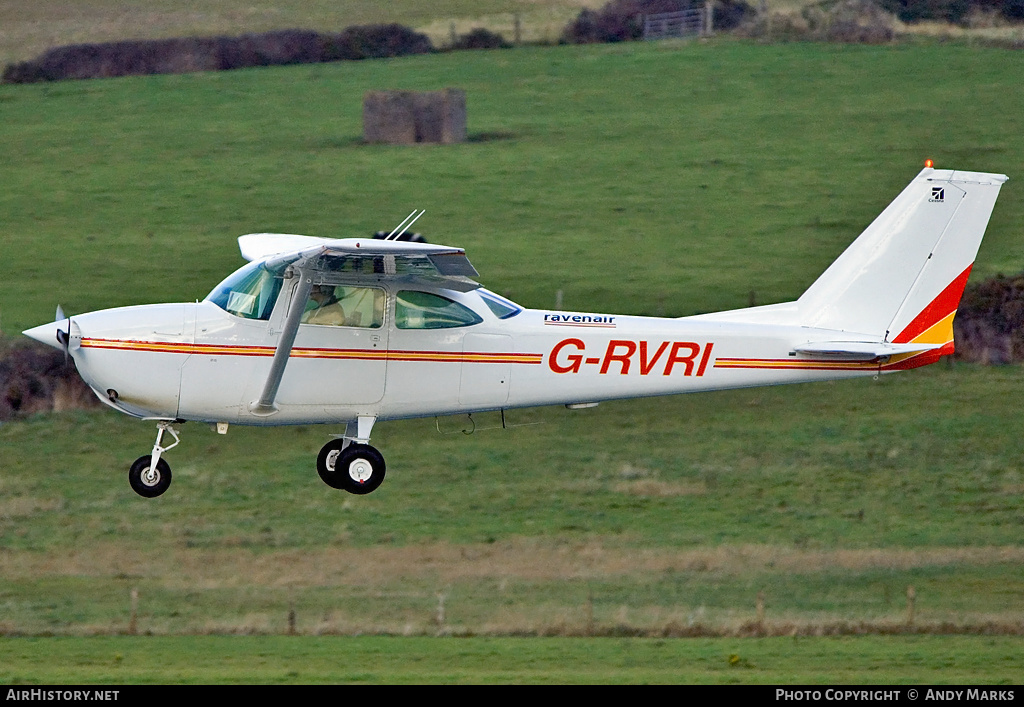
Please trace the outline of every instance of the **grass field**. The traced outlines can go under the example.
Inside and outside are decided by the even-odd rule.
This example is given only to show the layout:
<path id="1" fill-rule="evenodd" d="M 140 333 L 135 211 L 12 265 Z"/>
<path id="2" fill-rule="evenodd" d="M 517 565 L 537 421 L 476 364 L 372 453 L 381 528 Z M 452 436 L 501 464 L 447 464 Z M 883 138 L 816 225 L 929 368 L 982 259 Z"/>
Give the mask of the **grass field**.
<path id="1" fill-rule="evenodd" d="M 916 587 L 915 631 L 1021 631 L 1022 442 L 1012 390 L 1021 383 L 1019 368 L 992 370 L 964 366 L 883 379 L 611 404 L 579 415 L 553 409 L 521 413 L 516 419 L 544 424 L 474 435 L 438 436 L 431 420 L 384 424 L 374 442 L 389 456 L 389 481 L 366 499 L 345 497 L 321 484 L 313 471 L 312 456 L 326 437 L 323 428 L 235 429 L 226 437 L 186 426 L 184 446 L 173 454 L 174 491 L 154 503 L 135 497 L 125 485 L 125 465 L 151 443 L 149 426 L 101 412 L 38 418 L 0 428 L 3 623 L 8 632 L 84 634 L 128 631 L 131 590 L 139 591 L 137 630 L 157 633 L 285 633 L 290 610 L 300 633 L 480 634 L 753 633 L 758 592 L 764 596 L 767 633 L 887 631 L 908 622 L 906 588 Z"/>
<path id="2" fill-rule="evenodd" d="M 490 654 L 476 673 L 430 672 L 439 681 L 674 681 L 677 674 L 622 671 L 643 650 L 695 667 L 677 681 L 799 681 L 1010 680 L 1021 668 L 1024 453 L 1018 408 L 1022 369 L 944 365 L 878 380 L 617 403 L 578 413 L 553 408 L 509 414 L 511 422 L 544 422 L 503 432 L 438 435 L 431 420 L 382 424 L 373 439 L 389 458 L 389 480 L 369 498 L 344 497 L 316 479 L 312 459 L 330 429 L 233 430 L 226 438 L 190 425 L 171 458 L 176 480 L 167 496 L 147 503 L 127 489 L 127 464 L 152 446 L 152 427 L 102 410 L 38 417 L 0 426 L 0 632 L 0 681 L 313 681 L 311 671 L 224 668 L 234 651 L 264 650 L 284 667 L 288 651 L 385 650 L 330 634 L 392 633 L 387 651 Z M 1014 169 L 1024 161 L 1020 53 L 953 45 L 881 47 L 748 44 L 722 40 L 685 44 L 536 48 L 214 74 L 0 87 L 0 153 L 5 155 L 0 323 L 8 335 L 49 319 L 58 301 L 69 313 L 125 304 L 199 298 L 240 261 L 234 237 L 257 230 L 352 236 L 390 227 L 416 206 L 428 212 L 418 225 L 431 241 L 465 246 L 487 285 L 529 306 L 552 306 L 557 289 L 571 308 L 672 316 L 796 297 L 931 157 L 943 165 L 1008 173 L 974 276 L 1021 270 L 1023 207 Z M 451 84 L 468 90 L 470 142 L 460 146 L 399 148 L 360 144 L 360 96 L 370 88 L 439 88 Z M 133 660 L 140 637 L 81 637 L 129 631 L 132 589 L 137 591 L 136 629 L 174 656 L 209 650 L 215 675 L 190 663 L 112 673 Z M 591 673 L 564 663 L 507 672 L 505 654 L 528 649 L 596 651 Z M 943 638 L 742 639 L 738 635 L 908 630 Z M 367 667 L 318 672 L 336 681 L 430 681 L 409 656 L 405 679 Z M 677 635 L 702 631 L 726 638 L 671 641 L 611 638 L 519 643 L 500 636 Z M 450 642 L 419 643 L 435 633 L 495 637 Z M 879 670 L 895 653 L 912 656 L 891 673 Z M 819 657 L 798 670 L 796 645 Z M 248 634 L 264 638 L 208 636 L 193 642 L 179 634 Z M 948 634 L 1016 631 L 1002 639 Z M 49 665 L 85 666 L 61 678 Z M 301 639 L 270 637 L 289 632 L 289 611 Z M 912 585 L 916 598 L 911 623 L 906 592 Z"/>
<path id="3" fill-rule="evenodd" d="M 0 684 L 268 684 L 460 684 L 526 683 L 537 684 L 648 684 L 879 685 L 1019 685 L 1019 641 L 1002 637 L 875 637 L 806 639 L 697 639 L 682 641 L 651 639 L 398 638 L 276 637 L 104 637 L 88 639 L 11 639 L 0 641 Z M 49 659 L 55 651 L 66 657 L 60 664 Z M 181 655 L 189 655 L 188 665 L 183 665 Z"/>

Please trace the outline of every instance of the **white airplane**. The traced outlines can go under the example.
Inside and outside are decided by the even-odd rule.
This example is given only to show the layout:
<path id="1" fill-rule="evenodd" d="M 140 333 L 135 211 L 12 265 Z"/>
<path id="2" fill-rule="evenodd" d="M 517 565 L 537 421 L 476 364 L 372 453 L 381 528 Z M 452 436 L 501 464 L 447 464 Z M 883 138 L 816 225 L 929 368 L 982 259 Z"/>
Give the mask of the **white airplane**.
<path id="1" fill-rule="evenodd" d="M 34 339 L 67 351 L 83 378 L 103 402 L 128 415 L 158 422 L 152 453 L 141 457 L 130 468 L 129 484 L 141 496 L 157 497 L 169 487 L 172 473 L 163 455 L 179 443 L 177 423 L 203 421 L 226 434 L 229 424 L 268 425 L 328 423 L 346 427 L 320 450 L 316 467 L 325 483 L 360 495 L 374 491 L 385 477 L 385 459 L 369 442 L 376 421 L 559 404 L 576 409 L 615 399 L 868 376 L 923 366 L 953 352 L 953 318 L 1005 175 L 932 169 L 930 163 L 795 302 L 678 318 L 660 318 L 526 309 L 481 287 L 463 249 L 395 239 L 332 239 L 280 234 L 251 234 L 238 238 L 242 256 L 250 262 L 223 281 L 202 302 L 121 307 L 66 318 L 58 307 L 57 321 L 23 332 Z"/>

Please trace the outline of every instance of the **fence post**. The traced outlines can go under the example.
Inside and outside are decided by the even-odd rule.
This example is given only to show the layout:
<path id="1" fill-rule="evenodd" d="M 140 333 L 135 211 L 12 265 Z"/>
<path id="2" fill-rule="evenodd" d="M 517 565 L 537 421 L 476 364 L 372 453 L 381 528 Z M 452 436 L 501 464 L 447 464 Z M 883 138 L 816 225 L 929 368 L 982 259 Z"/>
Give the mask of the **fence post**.
<path id="1" fill-rule="evenodd" d="M 137 588 L 133 588 L 130 593 L 131 602 L 130 605 L 130 618 L 128 632 L 131 636 L 137 634 L 137 619 L 138 597 L 138 592 Z"/>
<path id="2" fill-rule="evenodd" d="M 594 616 L 593 595 L 593 591 L 591 588 L 588 592 L 586 607 L 586 636 L 594 636 Z"/>
<path id="3" fill-rule="evenodd" d="M 907 625 L 909 626 L 913 625 L 915 617 L 916 591 L 912 584 L 907 587 Z"/>
<path id="4" fill-rule="evenodd" d="M 705 0 L 705 11 L 704 34 L 710 37 L 713 33 L 713 4 L 714 0 Z"/>
<path id="5" fill-rule="evenodd" d="M 437 593 L 438 605 L 435 617 L 435 621 L 438 628 L 443 628 L 445 624 L 446 620 L 445 605 L 446 595 L 445 591 Z"/>

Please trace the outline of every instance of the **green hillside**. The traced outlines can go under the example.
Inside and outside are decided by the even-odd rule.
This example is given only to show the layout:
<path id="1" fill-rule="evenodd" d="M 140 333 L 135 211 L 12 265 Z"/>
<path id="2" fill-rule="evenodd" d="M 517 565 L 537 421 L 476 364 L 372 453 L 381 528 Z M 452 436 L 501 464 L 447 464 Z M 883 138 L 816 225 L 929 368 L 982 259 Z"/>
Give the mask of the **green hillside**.
<path id="1" fill-rule="evenodd" d="M 184 3 L 179 0 L 76 0 L 73 4 L 56 0 L 37 0 L 29 4 L 20 0 L 0 0 L 0 16 L 4 20 L 0 38 L 0 64 L 27 60 L 53 47 L 70 44 L 190 36 L 229 35 L 296 28 L 335 32 L 350 25 L 400 23 L 426 33 L 438 46 L 448 43 L 453 23 L 460 34 L 480 26 L 514 36 L 515 16 L 519 18 L 521 40 L 548 42 L 557 40 L 563 26 L 585 6 L 600 7 L 603 0 L 391 0 L 385 3 L 366 0 L 195 0 Z"/>
<path id="2" fill-rule="evenodd" d="M 536 48 L 220 73 L 0 87 L 5 114 L 0 142 L 8 166 L 0 203 L 5 229 L 4 262 L 13 276 L 0 281 L 0 325 L 8 335 L 50 318 L 58 301 L 69 313 L 132 303 L 202 298 L 223 275 L 241 263 L 234 238 L 250 231 L 277 231 L 329 236 L 363 235 L 395 225 L 415 206 L 427 212 L 417 225 L 430 240 L 466 247 L 485 283 L 529 306 L 551 306 L 559 289 L 568 308 L 676 315 L 741 306 L 795 298 L 931 157 L 938 165 L 1010 173 L 1022 160 L 1018 126 L 1024 97 L 1008 85 L 1024 54 L 959 46 L 877 47 L 803 44 L 762 46 L 724 41 L 706 43 Z M 361 98 L 368 89 L 433 89 L 460 86 L 468 92 L 470 142 L 459 146 L 371 147 L 361 143 Z M 1020 270 L 1024 248 L 1013 228 L 1023 209 L 1012 180 L 1004 190 L 975 270 L 975 277 Z"/>

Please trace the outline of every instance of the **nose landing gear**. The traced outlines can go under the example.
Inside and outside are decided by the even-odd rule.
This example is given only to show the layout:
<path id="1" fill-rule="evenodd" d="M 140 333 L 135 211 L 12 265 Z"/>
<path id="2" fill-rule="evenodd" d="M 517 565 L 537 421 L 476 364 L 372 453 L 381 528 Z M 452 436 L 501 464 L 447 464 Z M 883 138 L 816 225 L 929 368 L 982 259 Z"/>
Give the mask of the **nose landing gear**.
<path id="1" fill-rule="evenodd" d="M 146 455 L 139 458 L 132 464 L 128 475 L 130 487 L 139 495 L 148 498 L 154 498 L 164 493 L 170 485 L 172 478 L 170 467 L 161 457 L 163 453 L 178 445 L 180 441 L 177 431 L 169 421 L 160 421 L 158 425 L 157 437 L 151 455 Z M 163 435 L 166 430 L 174 438 L 174 442 L 166 447 L 162 446 Z"/>

